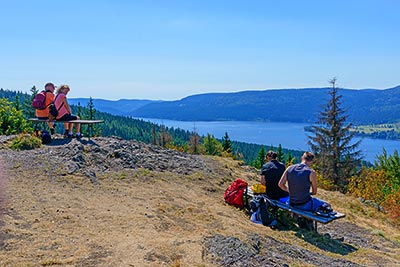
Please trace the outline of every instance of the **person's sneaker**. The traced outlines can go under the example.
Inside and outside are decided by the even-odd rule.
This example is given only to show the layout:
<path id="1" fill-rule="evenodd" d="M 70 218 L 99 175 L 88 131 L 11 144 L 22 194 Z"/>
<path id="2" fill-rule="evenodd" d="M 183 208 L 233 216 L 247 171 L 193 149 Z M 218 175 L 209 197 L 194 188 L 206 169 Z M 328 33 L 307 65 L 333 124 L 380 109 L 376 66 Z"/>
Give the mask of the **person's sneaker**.
<path id="1" fill-rule="evenodd" d="M 272 221 L 268 226 L 272 229 L 276 229 L 278 222 L 275 218 L 273 221 L 272 219 Z"/>
<path id="2" fill-rule="evenodd" d="M 75 135 L 76 139 L 80 140 L 82 138 L 82 134 L 80 133 L 78 133 Z"/>
<path id="3" fill-rule="evenodd" d="M 65 131 L 64 134 L 64 139 L 71 139 L 73 137 L 72 134 L 71 134 L 67 131 Z"/>
<path id="4" fill-rule="evenodd" d="M 50 128 L 50 134 L 53 135 L 55 134 L 55 129 L 54 128 Z"/>

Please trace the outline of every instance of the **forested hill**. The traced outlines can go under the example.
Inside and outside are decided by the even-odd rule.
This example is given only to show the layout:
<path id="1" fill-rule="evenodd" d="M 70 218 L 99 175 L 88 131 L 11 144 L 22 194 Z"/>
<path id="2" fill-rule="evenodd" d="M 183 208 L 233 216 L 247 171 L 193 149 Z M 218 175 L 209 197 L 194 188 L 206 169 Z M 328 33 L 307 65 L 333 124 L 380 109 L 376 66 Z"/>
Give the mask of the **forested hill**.
<path id="1" fill-rule="evenodd" d="M 208 121 L 217 120 L 266 121 L 315 123 L 317 115 L 326 104 L 329 98 L 328 92 L 329 88 L 311 88 L 307 89 L 287 89 L 256 91 L 246 91 L 234 93 L 214 93 L 194 95 L 175 101 L 170 101 L 147 104 L 133 111 L 130 115 L 140 117 L 157 118 L 179 120 Z M 345 89 L 340 89 L 339 92 L 342 96 L 343 108 L 347 110 L 348 120 L 355 124 L 370 124 L 391 123 L 400 121 L 400 86 L 384 90 L 370 89 L 357 90 Z"/>
<path id="2" fill-rule="evenodd" d="M 157 103 L 161 101 L 143 100 L 132 100 L 122 99 L 114 101 L 110 100 L 98 99 L 92 99 L 96 109 L 115 115 L 129 116 L 137 109 L 148 104 L 153 103 Z M 87 106 L 89 99 L 87 98 L 73 98 L 69 99 L 69 104 L 76 105 Z"/>

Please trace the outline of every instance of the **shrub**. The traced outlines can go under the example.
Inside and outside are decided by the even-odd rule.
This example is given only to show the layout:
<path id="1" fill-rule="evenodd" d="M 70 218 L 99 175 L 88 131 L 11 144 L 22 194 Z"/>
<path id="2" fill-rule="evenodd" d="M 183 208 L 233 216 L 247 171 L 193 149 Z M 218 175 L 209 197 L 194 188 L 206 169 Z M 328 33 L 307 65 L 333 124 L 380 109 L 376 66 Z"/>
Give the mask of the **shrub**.
<path id="1" fill-rule="evenodd" d="M 397 226 L 400 226 L 400 189 L 392 194 L 388 195 L 384 204 L 384 207 L 386 211 L 387 211 L 390 218 L 394 221 Z"/>
<path id="2" fill-rule="evenodd" d="M 394 221 L 396 225 L 400 225 L 399 221 L 400 217 L 400 158 L 398 153 L 396 150 L 392 156 L 387 156 L 385 149 L 382 155 L 378 156 L 375 164 L 375 168 L 363 168 L 359 174 L 351 178 L 349 182 L 349 193 L 357 197 L 361 197 L 374 202 L 384 208 L 390 218 Z"/>
<path id="3" fill-rule="evenodd" d="M 23 133 L 24 132 L 28 132 L 32 130 L 29 124 L 26 120 L 23 115 L 23 111 L 18 109 L 10 102 L 4 98 L 0 98 L 0 134 L 4 134 L 7 135 Z"/>
<path id="4" fill-rule="evenodd" d="M 19 150 L 29 150 L 33 149 L 38 148 L 42 145 L 41 140 L 37 137 L 36 137 L 26 134 L 22 135 L 20 135 L 15 138 L 12 142 L 10 146 L 12 149 Z"/>
<path id="5" fill-rule="evenodd" d="M 322 175 L 317 172 L 318 189 L 319 188 L 320 188 L 331 191 L 336 189 L 336 186 L 335 186 L 333 181 L 329 179 L 324 178 Z"/>
<path id="6" fill-rule="evenodd" d="M 376 170 L 369 168 L 363 168 L 359 175 L 352 177 L 349 182 L 348 192 L 353 195 L 357 197 L 361 197 L 366 199 L 371 200 L 379 205 L 381 205 L 385 200 L 389 180 L 387 174 L 382 170 Z"/>

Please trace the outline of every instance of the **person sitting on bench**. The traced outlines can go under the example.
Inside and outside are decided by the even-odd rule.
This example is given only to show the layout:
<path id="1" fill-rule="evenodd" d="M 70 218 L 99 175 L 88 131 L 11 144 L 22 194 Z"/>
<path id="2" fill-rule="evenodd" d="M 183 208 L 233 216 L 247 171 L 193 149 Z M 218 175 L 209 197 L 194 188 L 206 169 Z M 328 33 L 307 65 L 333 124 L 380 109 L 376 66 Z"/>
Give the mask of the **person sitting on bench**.
<path id="1" fill-rule="evenodd" d="M 262 166 L 260 174 L 261 176 L 261 184 L 266 185 L 266 194 L 268 198 L 276 200 L 280 200 L 281 202 L 285 203 L 288 199 L 289 194 L 278 186 L 278 183 L 285 170 L 285 165 L 277 160 L 278 155 L 275 151 L 269 150 L 266 155 L 266 163 Z"/>
<path id="2" fill-rule="evenodd" d="M 54 101 L 55 108 L 58 110 L 58 115 L 56 118 L 57 121 L 65 121 L 78 120 L 80 119 L 77 115 L 72 115 L 71 109 L 68 103 L 66 94 L 70 91 L 70 89 L 68 85 L 61 85 L 57 90 L 57 94 Z M 73 124 L 75 124 L 71 122 L 67 122 L 63 124 L 65 129 L 64 137 L 67 138 L 72 138 L 73 136 L 72 129 L 73 131 Z M 76 131 L 76 139 L 80 139 L 82 136 L 80 132 L 80 123 L 75 123 Z"/>
<path id="3" fill-rule="evenodd" d="M 314 154 L 310 152 L 305 152 L 301 158 L 302 162 L 299 164 L 292 165 L 287 168 L 283 174 L 278 184 L 281 189 L 285 191 L 289 192 L 290 201 L 290 205 L 299 209 L 316 212 L 321 207 L 326 207 L 330 209 L 330 205 L 327 203 L 317 198 L 310 196 L 317 194 L 317 183 L 316 172 L 310 167 L 314 160 Z M 311 192 L 309 191 L 311 186 Z"/>
<path id="4" fill-rule="evenodd" d="M 53 83 L 49 82 L 47 83 L 46 83 L 44 89 L 45 87 L 45 109 L 37 109 L 35 110 L 35 114 L 38 119 L 47 120 L 48 120 L 49 116 L 49 108 L 48 108 L 53 101 L 54 99 L 54 94 L 55 86 Z M 47 122 L 48 125 L 50 129 L 50 133 L 53 134 L 55 133 L 54 124 L 51 122 Z"/>

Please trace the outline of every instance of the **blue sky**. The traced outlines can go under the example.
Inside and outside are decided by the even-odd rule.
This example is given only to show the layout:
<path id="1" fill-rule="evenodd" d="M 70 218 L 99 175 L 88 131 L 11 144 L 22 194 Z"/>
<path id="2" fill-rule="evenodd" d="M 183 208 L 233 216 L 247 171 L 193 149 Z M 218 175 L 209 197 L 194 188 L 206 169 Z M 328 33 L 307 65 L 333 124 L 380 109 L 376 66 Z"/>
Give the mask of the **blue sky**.
<path id="1" fill-rule="evenodd" d="M 238 1 L 234 0 L 162 1 L 95 0 L 43 1 L 0 0 L 1 5 L 0 42 L 0 88 L 28 92 L 33 85 L 40 89 L 48 80 L 58 84 L 68 83 L 71 88 L 70 97 L 88 97 L 110 99 L 148 99 L 175 100 L 190 95 L 208 92 L 228 92 L 287 88 L 326 87 L 330 78 L 337 76 L 339 87 L 359 89 L 368 88 L 384 89 L 400 85 L 400 1 L 395 0 L 277 1 Z"/>

